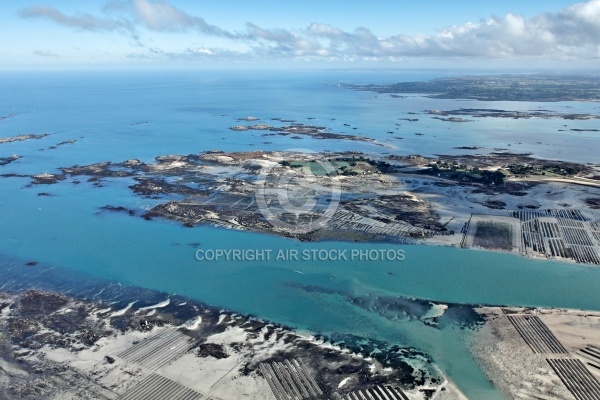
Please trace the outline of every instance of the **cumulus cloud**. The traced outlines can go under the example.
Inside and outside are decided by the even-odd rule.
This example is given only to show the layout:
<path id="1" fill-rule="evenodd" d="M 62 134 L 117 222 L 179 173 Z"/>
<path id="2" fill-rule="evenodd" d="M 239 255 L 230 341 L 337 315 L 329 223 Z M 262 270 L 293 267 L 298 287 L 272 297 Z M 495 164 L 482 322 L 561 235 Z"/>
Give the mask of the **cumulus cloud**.
<path id="1" fill-rule="evenodd" d="M 81 13 L 68 17 L 52 7 L 34 7 L 23 10 L 21 14 L 25 18 L 42 17 L 71 28 L 94 31 L 119 31 L 134 35 L 139 27 L 152 32 L 185 32 L 229 39 L 234 45 L 235 51 L 222 49 L 208 52 L 198 52 L 200 57 L 252 57 L 348 60 L 397 60 L 407 58 L 438 57 L 499 58 L 522 58 L 587 59 L 600 58 L 600 0 L 589 0 L 552 13 L 546 13 L 530 18 L 511 13 L 501 16 L 491 16 L 486 20 L 448 27 L 432 35 L 411 35 L 399 34 L 382 38 L 364 26 L 348 32 L 328 24 L 315 22 L 303 29 L 267 29 L 249 22 L 240 32 L 232 32 L 206 22 L 203 18 L 189 14 L 162 0 L 113 0 L 105 6 L 103 18 Z M 171 58 L 198 58 L 190 46 L 186 51 L 177 53 L 148 51 L 149 56 L 155 57 L 160 55 Z M 247 51 L 239 52 L 239 46 L 244 46 Z"/>
<path id="2" fill-rule="evenodd" d="M 436 36 L 428 38 L 421 47 L 430 51 L 451 55 L 464 55 L 488 57 L 523 56 L 542 56 L 595 58 L 600 56 L 600 0 L 592 0 L 585 3 L 580 3 L 555 13 L 545 13 L 529 19 L 510 13 L 504 16 L 493 16 L 483 22 L 452 27 L 441 32 Z"/>

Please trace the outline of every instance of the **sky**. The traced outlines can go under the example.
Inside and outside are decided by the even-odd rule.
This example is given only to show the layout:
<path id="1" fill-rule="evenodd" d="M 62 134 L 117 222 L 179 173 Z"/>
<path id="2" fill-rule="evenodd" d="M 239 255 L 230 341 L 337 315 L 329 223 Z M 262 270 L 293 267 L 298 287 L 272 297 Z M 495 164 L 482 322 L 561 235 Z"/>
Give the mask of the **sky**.
<path id="1" fill-rule="evenodd" d="M 571 0 L 420 0 L 319 0 L 292 1 L 288 0 L 103 0 L 70 1 L 62 0 L 15 0 L 4 2 L 0 16 L 0 69 L 29 68 L 114 67 L 167 67 L 232 66 L 381 67 L 516 67 L 557 66 L 594 68 L 600 66 L 600 0 L 575 1 Z"/>

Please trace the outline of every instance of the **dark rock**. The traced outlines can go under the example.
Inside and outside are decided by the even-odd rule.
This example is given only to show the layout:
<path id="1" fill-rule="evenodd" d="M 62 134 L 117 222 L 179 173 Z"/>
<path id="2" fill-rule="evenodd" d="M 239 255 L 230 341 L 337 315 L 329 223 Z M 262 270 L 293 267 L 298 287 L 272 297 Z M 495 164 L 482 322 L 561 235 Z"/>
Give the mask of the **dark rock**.
<path id="1" fill-rule="evenodd" d="M 585 199 L 585 201 L 592 209 L 600 209 L 600 198 L 589 198 Z"/>
<path id="2" fill-rule="evenodd" d="M 209 357 L 213 357 L 217 359 L 223 359 L 229 357 L 229 356 L 222 345 L 214 343 L 203 343 L 198 346 L 197 356 L 202 358 Z"/>
<path id="3" fill-rule="evenodd" d="M 499 200 L 489 200 L 484 203 L 484 204 L 487 208 L 494 209 L 505 209 L 506 205 L 507 204 Z"/>
<path id="4" fill-rule="evenodd" d="M 135 216 L 136 213 L 135 210 L 128 209 L 124 207 L 120 206 L 115 206 L 107 205 L 99 208 L 106 211 L 117 212 L 126 212 L 127 214 L 131 216 Z"/>

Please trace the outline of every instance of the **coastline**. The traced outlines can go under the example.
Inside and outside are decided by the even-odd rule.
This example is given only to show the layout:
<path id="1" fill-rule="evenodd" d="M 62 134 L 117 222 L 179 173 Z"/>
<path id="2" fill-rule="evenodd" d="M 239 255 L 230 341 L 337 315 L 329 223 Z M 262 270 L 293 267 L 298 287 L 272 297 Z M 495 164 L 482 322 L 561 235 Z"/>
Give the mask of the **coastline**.
<path id="1" fill-rule="evenodd" d="M 40 270 L 43 266 L 28 267 L 20 265 L 24 277 L 37 270 L 38 278 L 20 282 L 17 275 L 2 285 L 0 335 L 3 350 L 0 362 L 8 381 L 0 378 L 0 391 L 6 399 L 24 399 L 31 395 L 52 399 L 114 399 L 135 390 L 140 385 L 166 378 L 194 392 L 223 400 L 240 398 L 277 400 L 277 395 L 269 396 L 273 388 L 266 368 L 297 359 L 308 376 L 312 376 L 323 394 L 314 398 L 340 399 L 347 394 L 379 387 L 390 387 L 402 392 L 411 399 L 466 399 L 441 370 L 417 370 L 416 364 L 402 362 L 403 357 L 411 358 L 412 348 L 402 349 L 403 356 L 390 363 L 397 349 L 389 353 L 383 348 L 374 352 L 356 344 L 363 343 L 361 338 L 330 338 L 308 334 L 250 316 L 208 306 L 185 297 L 97 280 L 81 281 L 81 277 L 71 278 L 71 282 L 49 281 L 48 274 Z M 153 355 L 136 356 L 132 348 L 154 342 L 167 335 L 174 338 L 162 347 L 149 350 Z M 175 343 L 180 343 L 175 358 L 168 351 Z M 428 356 L 415 352 L 415 360 Z M 430 316 L 433 321 L 441 315 L 434 313 Z M 54 291 L 61 286 L 66 294 Z M 64 286 L 79 283 L 78 288 Z"/>

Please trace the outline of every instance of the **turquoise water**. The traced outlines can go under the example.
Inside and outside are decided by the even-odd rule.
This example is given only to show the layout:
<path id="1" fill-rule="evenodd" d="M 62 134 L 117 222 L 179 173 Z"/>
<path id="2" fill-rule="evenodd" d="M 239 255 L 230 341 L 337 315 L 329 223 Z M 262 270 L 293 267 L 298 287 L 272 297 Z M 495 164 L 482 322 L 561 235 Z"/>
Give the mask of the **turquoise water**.
<path id="1" fill-rule="evenodd" d="M 258 316 L 314 333 L 348 333 L 422 349 L 471 398 L 500 398 L 468 352 L 469 333 L 454 327 L 434 328 L 417 321 L 390 320 L 350 303 L 349 298 L 361 295 L 418 297 L 442 302 L 600 309 L 600 269 L 525 259 L 511 255 L 438 247 L 340 243 L 301 243 L 276 237 L 204 227 L 190 229 L 171 222 L 145 220 L 124 214 L 98 212 L 103 205 L 122 205 L 142 212 L 158 202 L 133 196 L 126 180 L 107 180 L 105 187 L 95 188 L 87 181 L 75 186 L 68 181 L 49 186 L 26 187 L 28 178 L 0 179 L 0 203 L 3 207 L 0 254 L 25 260 L 34 260 L 130 284 L 188 296 L 207 303 Z M 57 167 L 136 158 L 148 161 L 161 154 L 186 154 L 209 150 L 285 149 L 292 147 L 380 152 L 433 154 L 455 152 L 454 145 L 481 145 L 490 149 L 523 142 L 518 151 L 532 151 L 539 156 L 596 162 L 596 136 L 557 131 L 565 121 L 483 120 L 467 124 L 450 124 L 421 115 L 415 124 L 396 120 L 425 109 L 496 108 L 527 110 L 541 106 L 558 111 L 597 112 L 597 105 L 572 103 L 543 104 L 462 102 L 419 98 L 408 100 L 340 89 L 334 85 L 339 82 L 383 82 L 434 77 L 429 73 L 404 73 L 239 73 L 234 76 L 215 73 L 181 74 L 133 73 L 15 75 L 0 77 L 4 95 L 0 97 L 0 115 L 17 114 L 0 122 L 0 138 L 26 133 L 53 133 L 44 139 L 0 145 L 0 157 L 18 153 L 24 159 L 0 168 L 0 173 L 28 173 L 53 172 Z M 193 258 L 197 249 L 228 249 L 314 250 L 404 249 L 405 261 L 366 262 L 281 261 L 201 262 Z M 301 139 L 271 136 L 267 145 L 259 134 L 228 131 L 237 118 L 251 115 L 267 119 L 278 117 L 331 127 L 335 131 L 368 136 L 395 146 L 392 150 L 358 142 Z M 76 138 L 77 143 L 41 151 L 59 142 Z M 393 139 L 385 131 L 396 130 L 405 139 Z M 38 197 L 39 191 L 53 194 L 49 197 Z M 578 129 L 591 122 L 576 122 Z"/>

